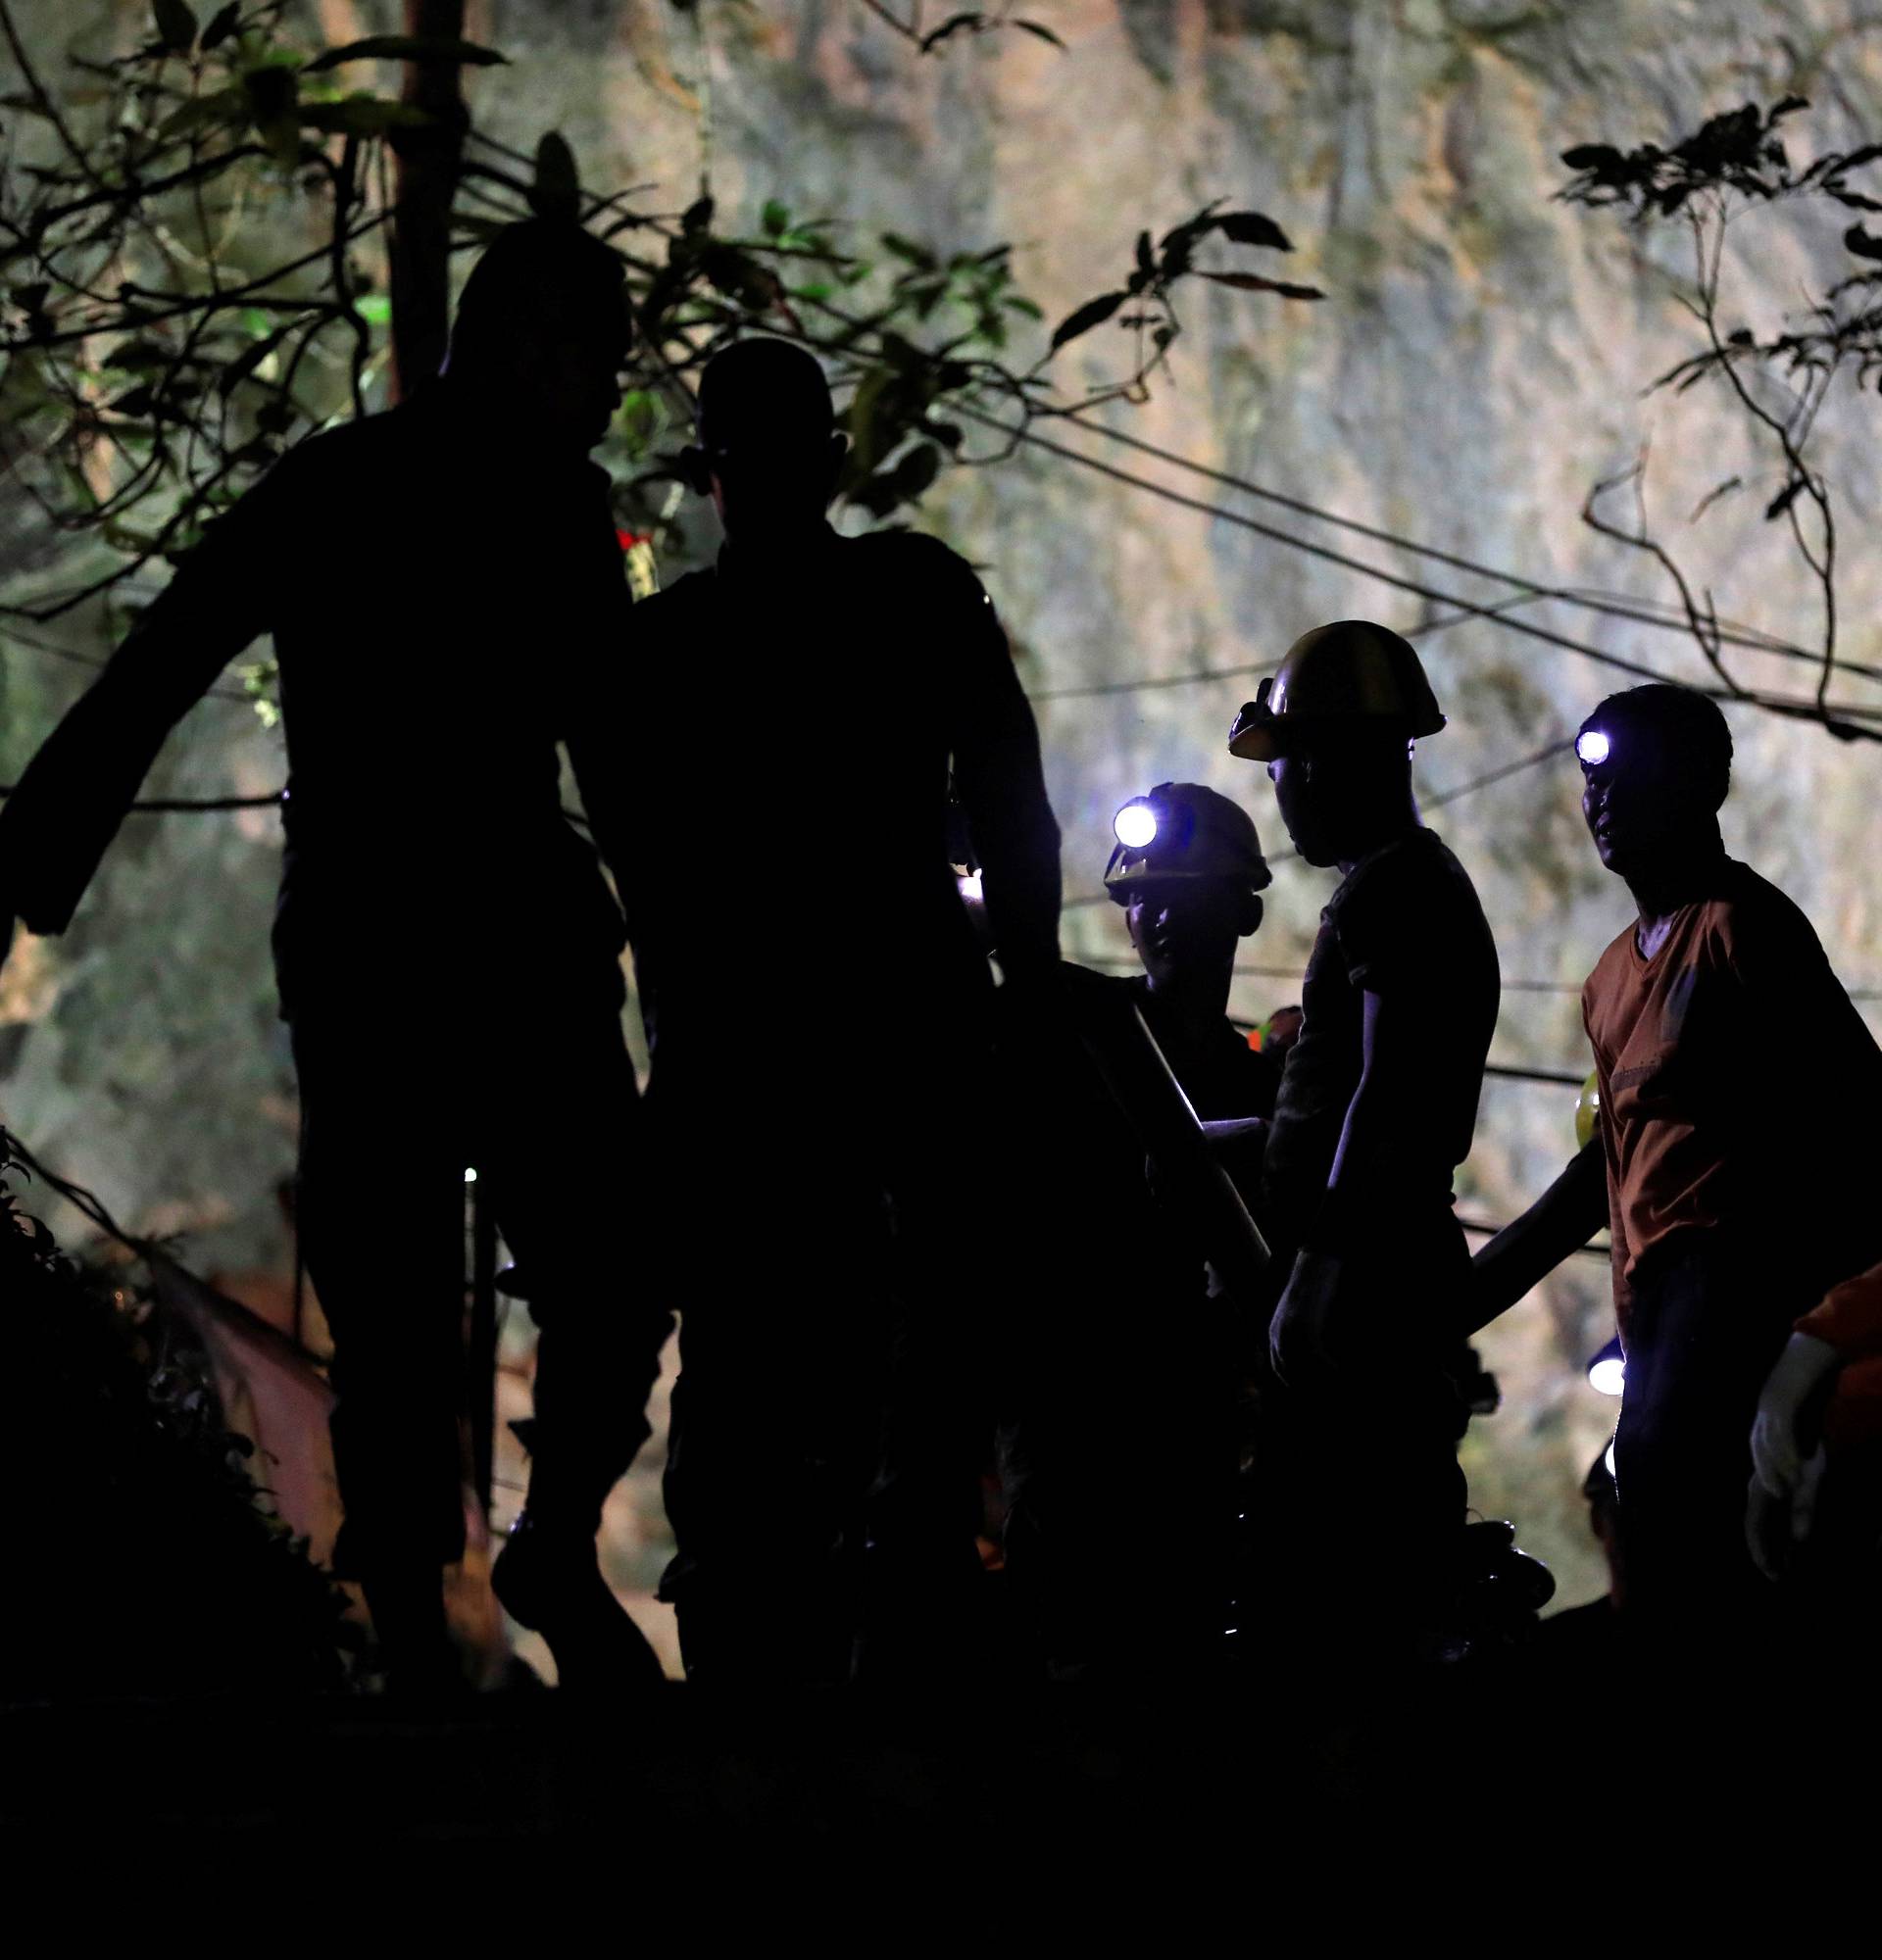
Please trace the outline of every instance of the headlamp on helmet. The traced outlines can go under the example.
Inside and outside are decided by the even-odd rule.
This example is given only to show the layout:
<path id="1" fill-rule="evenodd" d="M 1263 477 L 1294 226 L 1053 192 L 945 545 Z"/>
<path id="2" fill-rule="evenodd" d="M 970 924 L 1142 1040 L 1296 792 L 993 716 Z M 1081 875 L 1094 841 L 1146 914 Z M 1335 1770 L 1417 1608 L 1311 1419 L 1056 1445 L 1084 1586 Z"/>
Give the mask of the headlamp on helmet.
<path id="1" fill-rule="evenodd" d="M 1225 878 L 1244 882 L 1258 892 L 1271 881 L 1252 819 L 1236 804 L 1200 784 L 1164 783 L 1120 806 L 1113 819 L 1115 842 L 1104 880 L 1114 900 L 1122 905 L 1131 885 L 1179 879 Z"/>
<path id="2" fill-rule="evenodd" d="M 1597 767 L 1610 760 L 1612 746 L 1610 735 L 1602 728 L 1589 727 L 1582 730 L 1576 739 L 1575 752 L 1580 762 L 1587 767 Z"/>
<path id="3" fill-rule="evenodd" d="M 1127 852 L 1142 853 L 1155 844 L 1162 852 L 1180 851 L 1190 840 L 1194 830 L 1194 810 L 1187 803 L 1164 800 L 1155 793 L 1131 799 L 1118 808 L 1114 819 L 1114 832 L 1118 844 Z"/>

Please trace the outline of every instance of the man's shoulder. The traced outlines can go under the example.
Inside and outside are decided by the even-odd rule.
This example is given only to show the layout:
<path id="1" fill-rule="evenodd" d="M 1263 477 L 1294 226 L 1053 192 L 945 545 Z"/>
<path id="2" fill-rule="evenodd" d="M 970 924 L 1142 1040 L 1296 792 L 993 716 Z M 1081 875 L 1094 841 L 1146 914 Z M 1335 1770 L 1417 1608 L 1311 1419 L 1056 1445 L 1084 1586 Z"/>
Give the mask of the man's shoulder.
<path id="1" fill-rule="evenodd" d="M 981 590 L 978 575 L 967 560 L 944 542 L 928 534 L 903 529 L 884 529 L 842 540 L 842 547 L 854 564 L 880 577 L 918 582 L 930 587 L 952 587 L 965 596 L 978 596 Z"/>
<path id="2" fill-rule="evenodd" d="M 1357 863 L 1330 899 L 1327 911 L 1338 920 L 1380 905 L 1413 904 L 1434 908 L 1434 920 L 1457 908 L 1481 914 L 1481 906 L 1474 883 L 1461 860 L 1435 832 L 1421 827 L 1374 851 Z"/>
<path id="3" fill-rule="evenodd" d="M 1585 1015 L 1595 1003 L 1610 996 L 1631 970 L 1632 945 L 1636 929 L 1635 921 L 1630 920 L 1611 940 L 1598 957 L 1583 984 L 1582 997 Z"/>
<path id="4" fill-rule="evenodd" d="M 635 603 L 633 612 L 637 626 L 656 630 L 676 624 L 713 601 L 717 592 L 717 578 L 713 567 L 709 565 L 691 569 Z"/>
<path id="5" fill-rule="evenodd" d="M 1727 858 L 1706 906 L 1709 923 L 1731 940 L 1750 934 L 1778 937 L 1817 945 L 1818 937 L 1807 914 L 1785 892 L 1742 861 Z"/>

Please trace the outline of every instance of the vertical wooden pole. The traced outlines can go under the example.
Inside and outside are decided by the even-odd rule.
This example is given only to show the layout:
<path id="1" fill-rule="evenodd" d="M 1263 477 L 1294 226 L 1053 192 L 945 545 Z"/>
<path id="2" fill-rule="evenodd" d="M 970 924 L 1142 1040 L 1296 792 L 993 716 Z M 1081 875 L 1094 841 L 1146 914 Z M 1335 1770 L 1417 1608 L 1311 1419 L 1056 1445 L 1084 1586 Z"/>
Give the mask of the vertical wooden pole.
<path id="1" fill-rule="evenodd" d="M 448 343 L 450 222 L 468 119 L 462 92 L 461 64 L 449 61 L 406 62 L 400 99 L 433 119 L 429 126 L 396 132 L 391 144 L 395 163 L 395 211 L 390 239 L 390 294 L 392 305 L 392 399 L 404 399 L 438 372 Z M 405 0 L 404 21 L 406 33 L 431 40 L 462 40 L 464 32 L 465 0 Z"/>

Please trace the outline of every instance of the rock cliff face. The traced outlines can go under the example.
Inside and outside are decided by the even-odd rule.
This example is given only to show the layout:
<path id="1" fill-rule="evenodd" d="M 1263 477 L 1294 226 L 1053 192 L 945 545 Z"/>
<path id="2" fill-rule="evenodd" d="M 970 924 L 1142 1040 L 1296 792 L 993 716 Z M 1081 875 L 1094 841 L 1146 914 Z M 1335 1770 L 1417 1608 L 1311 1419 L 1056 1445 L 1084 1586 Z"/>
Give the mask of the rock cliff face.
<path id="1" fill-rule="evenodd" d="M 1138 227 L 1163 228 L 1216 195 L 1270 213 L 1300 247 L 1288 270 L 1329 293 L 1312 308 L 1216 287 L 1188 294 L 1174 368 L 1143 409 L 1107 408 L 1098 419 L 1206 466 L 1549 585 L 1668 599 L 1650 567 L 1579 523 L 1583 494 L 1654 438 L 1649 493 L 1662 527 L 1728 614 L 1809 640 L 1811 593 L 1761 507 L 1776 480 L 1714 398 L 1641 395 L 1692 343 L 1673 289 L 1679 242 L 1552 203 L 1567 144 L 1671 137 L 1715 109 L 1795 90 L 1814 100 L 1804 140 L 1828 147 L 1882 132 L 1882 16 L 1853 0 L 1037 0 L 1068 53 L 1015 31 L 959 38 L 923 59 L 853 0 L 674 9 L 663 0 L 489 0 L 470 25 L 517 60 L 473 81 L 484 122 L 520 145 L 562 126 L 592 184 L 658 181 L 668 206 L 690 200 L 705 163 L 722 208 L 749 221 L 774 193 L 869 234 L 892 227 L 964 248 L 1014 239 L 1021 284 L 1054 318 L 1123 271 Z M 1298 631 L 1329 617 L 1371 615 L 1417 637 L 1452 722 L 1419 753 L 1419 780 L 1435 794 L 1544 746 L 1626 677 L 1360 575 L 1232 522 L 1234 513 L 1477 603 L 1509 602 L 1511 588 L 1312 519 L 1078 431 L 1067 445 L 1222 509 L 1211 518 L 1041 452 L 945 477 L 921 518 L 983 565 L 1039 706 L 1072 895 L 1095 893 L 1116 803 L 1164 778 L 1203 779 L 1248 803 L 1272 850 L 1284 845 L 1265 782 L 1222 746 L 1246 677 L 1054 699 L 1062 690 L 1271 663 Z M 58 968 L 59 997 L 17 1046 L 5 1105 L 131 1210 L 165 1200 L 264 1212 L 265 1178 L 243 1142 L 277 1090 L 259 950 L 272 852 L 225 826 L 127 846 Z M 1510 978 L 1497 1056 L 1575 1072 L 1585 1065 L 1575 987 L 1628 909 L 1580 834 L 1574 765 L 1562 759 L 1462 798 L 1435 820 L 1478 879 Z M 1612 1412 L 1583 1385 L 1580 1364 L 1605 1336 L 1605 1271 L 1590 1259 L 1555 1280 L 1484 1345 L 1508 1398 L 1467 1446 L 1479 1507 L 1513 1514 L 1576 1598 L 1600 1588 L 1574 1491 Z M 1879 753 L 1747 710 L 1731 710 L 1740 759 L 1727 840 L 1803 903 L 1852 986 L 1882 986 L 1876 917 Z M 1502 1218 L 1544 1184 L 1570 1150 L 1570 1091 L 1493 1081 L 1461 1189 L 1469 1213 Z M 1873 403 L 1836 402 L 1825 451 L 1846 505 L 1845 652 L 1877 662 Z M 1804 286 L 1847 269 L 1834 220 L 1801 212 L 1746 221 L 1727 274 L 1746 319 L 1767 328 Z M 1679 636 L 1540 601 L 1519 614 L 1682 679 L 1705 678 L 1698 652 Z M 1249 964 L 1298 973 L 1328 879 L 1285 862 Z M 217 781 L 269 768 L 262 742 L 218 707 L 192 720 L 178 774 Z M 1128 954 L 1110 906 L 1068 912 L 1066 952 L 1099 960 Z M 192 949 L 158 952 L 152 868 L 194 909 Z M 1098 384 L 1124 365 L 1110 328 L 1070 350 L 1070 378 Z M 1235 997 L 1250 1017 L 1296 996 L 1292 979 L 1249 974 Z M 139 989 L 132 1057 L 105 1033 L 122 1007 L 87 995 Z M 1747 656 L 1746 680 L 1804 694 L 1809 670 Z M 1705 491 L 1735 472 L 1750 486 L 1687 524 Z M 385 24 L 335 0 L 328 27 L 347 34 Z M 723 766 L 702 729 L 701 767 Z"/>

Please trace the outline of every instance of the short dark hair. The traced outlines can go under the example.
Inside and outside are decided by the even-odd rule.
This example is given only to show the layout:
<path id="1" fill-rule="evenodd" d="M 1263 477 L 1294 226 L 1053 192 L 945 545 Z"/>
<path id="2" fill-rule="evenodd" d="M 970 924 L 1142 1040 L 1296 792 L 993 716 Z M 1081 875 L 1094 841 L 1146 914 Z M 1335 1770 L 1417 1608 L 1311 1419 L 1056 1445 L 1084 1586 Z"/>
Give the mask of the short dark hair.
<path id="1" fill-rule="evenodd" d="M 789 342 L 768 336 L 736 341 L 712 356 L 702 372 L 699 390 L 699 425 L 702 441 L 716 441 L 734 426 L 762 436 L 818 440 L 831 434 L 835 423 L 834 402 L 822 368 L 809 352 Z"/>
<path id="2" fill-rule="evenodd" d="M 1714 810 L 1724 802 L 1729 789 L 1733 746 L 1729 725 L 1715 701 L 1694 689 L 1669 683 L 1651 683 L 1616 693 L 1605 699 L 1581 724 L 1581 733 L 1596 727 L 1608 732 L 1632 729 L 1658 739 L 1667 756 L 1701 792 L 1709 797 Z"/>
<path id="3" fill-rule="evenodd" d="M 495 234 L 471 270 L 461 296 L 451 339 L 451 364 L 462 370 L 475 366 L 494 351 L 522 339 L 567 328 L 622 326 L 623 333 L 631 333 L 631 317 L 622 288 L 626 270 L 617 252 L 569 220 L 533 218 L 509 225 Z"/>

